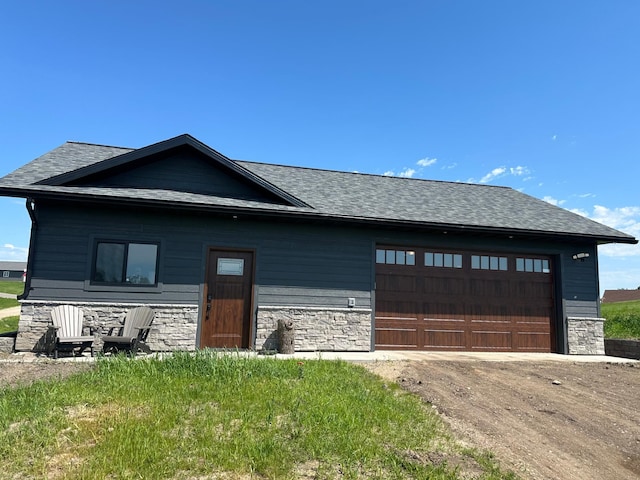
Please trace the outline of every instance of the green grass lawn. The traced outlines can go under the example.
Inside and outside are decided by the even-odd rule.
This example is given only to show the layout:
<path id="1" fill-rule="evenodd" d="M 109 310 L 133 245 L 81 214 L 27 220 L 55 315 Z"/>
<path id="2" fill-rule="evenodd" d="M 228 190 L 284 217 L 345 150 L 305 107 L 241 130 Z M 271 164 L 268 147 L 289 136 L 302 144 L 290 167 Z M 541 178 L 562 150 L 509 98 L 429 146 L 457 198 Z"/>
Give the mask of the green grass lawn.
<path id="1" fill-rule="evenodd" d="M 14 282 L 1 281 L 0 284 L 0 292 L 6 293 L 17 296 L 23 292 L 24 288 L 24 283 L 20 281 Z M 0 333 L 15 331 L 17 330 L 19 317 L 17 316 L 5 317 L 4 318 L 0 312 Z M 0 298 L 0 310 L 19 306 L 17 299 L 11 298 Z"/>
<path id="2" fill-rule="evenodd" d="M 5 293 L 16 295 L 20 295 L 24 290 L 24 283 L 21 281 L 0 281 L 0 292 Z"/>
<path id="3" fill-rule="evenodd" d="M 640 301 L 631 301 L 627 302 L 605 303 L 601 305 L 601 316 L 606 319 L 604 326 L 605 338 L 640 339 Z"/>
<path id="4" fill-rule="evenodd" d="M 19 316 L 14 316 L 10 317 L 0 318 L 0 333 L 10 332 L 14 332 L 18 330 L 18 326 Z"/>
<path id="5" fill-rule="evenodd" d="M 0 281 L 0 292 L 9 294 L 14 295 L 18 295 L 22 293 L 24 289 L 24 283 L 20 281 L 15 282 L 11 281 Z M 19 302 L 14 298 L 0 298 L 0 310 L 4 309 L 18 306 Z"/>
<path id="6" fill-rule="evenodd" d="M 122 357 L 99 359 L 95 368 L 62 381 L 39 381 L 30 386 L 0 390 L 0 469 L 7 478 L 122 479 L 144 478 L 167 479 L 220 478 L 248 478 L 271 479 L 305 478 L 452 479 L 464 478 L 465 466 L 473 465 L 474 478 L 491 479 L 517 478 L 498 469 L 491 454 L 463 448 L 453 440 L 436 414 L 416 397 L 379 378 L 357 365 L 333 361 L 305 361 L 251 358 L 200 351 L 194 354 L 177 353 L 163 360 L 152 358 L 132 360 Z"/>

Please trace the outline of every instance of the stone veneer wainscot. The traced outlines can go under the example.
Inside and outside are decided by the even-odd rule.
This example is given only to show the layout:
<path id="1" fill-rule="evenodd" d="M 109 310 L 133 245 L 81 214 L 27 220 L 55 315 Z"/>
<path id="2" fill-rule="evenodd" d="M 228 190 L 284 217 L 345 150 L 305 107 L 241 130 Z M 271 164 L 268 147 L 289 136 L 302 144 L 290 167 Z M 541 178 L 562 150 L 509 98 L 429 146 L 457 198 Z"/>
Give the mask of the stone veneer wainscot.
<path id="1" fill-rule="evenodd" d="M 588 355 L 605 355 L 604 338 L 604 318 L 575 317 L 567 317 L 567 337 L 569 354 Z"/>
<path id="2" fill-rule="evenodd" d="M 94 347 L 97 351 L 102 348 L 100 336 L 106 334 L 110 327 L 121 325 L 127 311 L 141 305 L 137 304 L 112 303 L 73 302 L 56 303 L 52 302 L 30 301 L 21 301 L 21 312 L 15 346 L 16 351 L 42 351 L 46 349 L 46 337 L 51 320 L 50 313 L 51 309 L 61 304 L 75 305 L 84 311 L 84 326 L 96 329 Z M 155 310 L 155 315 L 147 341 L 148 345 L 152 351 L 195 350 L 198 315 L 198 306 L 192 305 L 144 304 Z"/>
<path id="3" fill-rule="evenodd" d="M 286 306 L 262 306 L 258 308 L 256 336 L 256 350 L 278 350 L 277 328 L 279 320 L 294 322 L 295 338 L 294 344 L 296 351 L 371 351 L 372 319 L 372 310 L 359 308 L 296 307 Z"/>

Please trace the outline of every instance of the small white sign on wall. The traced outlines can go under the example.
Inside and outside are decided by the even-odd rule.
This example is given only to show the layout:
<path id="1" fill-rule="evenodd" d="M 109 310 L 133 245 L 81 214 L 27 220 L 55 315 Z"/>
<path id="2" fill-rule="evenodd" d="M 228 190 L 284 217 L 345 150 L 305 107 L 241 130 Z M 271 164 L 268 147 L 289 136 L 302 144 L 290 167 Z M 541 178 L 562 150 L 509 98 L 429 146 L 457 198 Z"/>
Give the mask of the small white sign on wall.
<path id="1" fill-rule="evenodd" d="M 217 275 L 229 275 L 242 276 L 244 268 L 244 259 L 224 258 L 219 258 L 217 265 Z"/>

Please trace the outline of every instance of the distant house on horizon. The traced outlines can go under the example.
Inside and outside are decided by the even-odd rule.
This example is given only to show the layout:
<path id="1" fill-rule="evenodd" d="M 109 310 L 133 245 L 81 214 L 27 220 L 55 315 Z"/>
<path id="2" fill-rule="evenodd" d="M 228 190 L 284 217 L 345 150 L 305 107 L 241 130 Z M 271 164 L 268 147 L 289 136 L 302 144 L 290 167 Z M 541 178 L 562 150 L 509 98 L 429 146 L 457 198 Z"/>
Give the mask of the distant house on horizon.
<path id="1" fill-rule="evenodd" d="M 24 279 L 27 267 L 27 262 L 7 261 L 0 261 L 0 281 L 15 281 L 19 280 L 23 281 Z"/>
<path id="2" fill-rule="evenodd" d="M 640 300 L 640 288 L 634 290 L 628 289 L 605 290 L 604 294 L 602 298 L 602 303 L 612 303 L 629 301 Z"/>

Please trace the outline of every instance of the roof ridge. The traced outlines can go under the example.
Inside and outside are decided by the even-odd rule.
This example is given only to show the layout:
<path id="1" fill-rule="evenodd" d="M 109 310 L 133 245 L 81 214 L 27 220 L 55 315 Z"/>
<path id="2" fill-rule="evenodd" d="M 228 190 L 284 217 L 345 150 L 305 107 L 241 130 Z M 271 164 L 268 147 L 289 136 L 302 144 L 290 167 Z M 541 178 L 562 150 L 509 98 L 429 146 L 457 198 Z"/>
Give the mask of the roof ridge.
<path id="1" fill-rule="evenodd" d="M 66 143 L 69 144 L 74 144 L 91 146 L 102 147 L 119 149 L 128 150 L 136 150 L 136 148 L 128 147 L 123 147 L 112 145 L 101 144 L 89 142 L 85 142 L 68 140 Z"/>
<path id="2" fill-rule="evenodd" d="M 323 169 L 323 168 L 281 164 L 244 160 L 233 159 L 234 162 L 239 162 L 257 165 L 273 166 L 301 170 L 310 170 L 322 172 L 327 172 L 345 174 L 349 174 L 365 176 L 387 178 L 406 181 L 417 181 L 439 183 L 445 184 L 464 185 L 484 187 L 501 188 L 513 190 L 512 187 L 501 185 L 494 185 L 460 181 L 443 180 L 408 177 L 402 177 L 394 175 L 388 175 L 355 171 L 351 172 L 343 170 L 329 169 Z"/>

